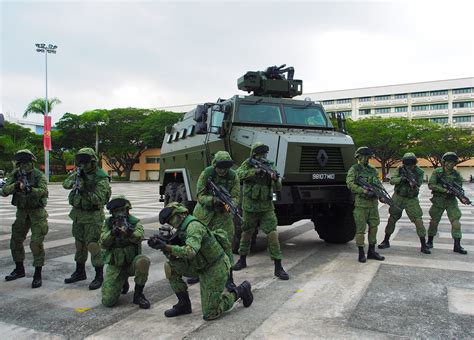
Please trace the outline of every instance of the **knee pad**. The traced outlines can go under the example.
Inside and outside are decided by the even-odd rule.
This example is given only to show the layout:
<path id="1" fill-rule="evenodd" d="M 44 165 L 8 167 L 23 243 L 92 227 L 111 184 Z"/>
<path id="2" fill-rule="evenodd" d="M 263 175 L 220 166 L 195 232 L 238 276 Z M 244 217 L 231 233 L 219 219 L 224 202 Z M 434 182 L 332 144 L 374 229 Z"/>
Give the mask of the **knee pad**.
<path id="1" fill-rule="evenodd" d="M 94 255 L 100 253 L 100 248 L 99 244 L 95 242 L 92 242 L 87 245 L 87 247 L 88 251 L 92 254 Z"/>
<path id="2" fill-rule="evenodd" d="M 102 296 L 102 304 L 106 307 L 112 307 L 116 305 L 118 301 L 118 296 L 117 298 L 107 297 Z"/>
<path id="3" fill-rule="evenodd" d="M 461 225 L 460 220 L 454 220 L 452 221 L 451 222 L 452 228 L 455 230 L 461 230 Z"/>
<path id="4" fill-rule="evenodd" d="M 165 275 L 168 280 L 171 278 L 172 273 L 172 269 L 168 262 L 165 262 L 164 267 Z"/>
<path id="5" fill-rule="evenodd" d="M 279 241 L 278 236 L 278 235 L 277 231 L 273 231 L 269 233 L 268 232 L 267 238 L 268 236 L 268 242 L 277 242 Z"/>
<path id="6" fill-rule="evenodd" d="M 149 269 L 150 263 L 150 262 L 149 258 L 145 256 L 141 256 L 136 262 L 136 268 L 139 272 L 143 273 L 147 273 Z"/>
<path id="7" fill-rule="evenodd" d="M 31 243 L 30 241 L 30 248 L 33 254 L 39 254 L 41 252 L 42 248 L 42 244 L 41 244 L 37 242 L 32 241 Z"/>

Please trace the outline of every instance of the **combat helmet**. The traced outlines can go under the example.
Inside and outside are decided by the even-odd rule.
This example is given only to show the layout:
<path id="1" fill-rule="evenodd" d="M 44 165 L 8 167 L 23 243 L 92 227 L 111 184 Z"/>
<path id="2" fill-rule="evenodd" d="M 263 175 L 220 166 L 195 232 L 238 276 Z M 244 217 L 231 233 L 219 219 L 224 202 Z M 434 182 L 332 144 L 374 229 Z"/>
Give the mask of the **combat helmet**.
<path id="1" fill-rule="evenodd" d="M 443 162 L 452 162 L 456 163 L 459 162 L 459 159 L 456 153 L 454 152 L 445 152 L 447 153 L 443 154 L 442 159 Z"/>
<path id="2" fill-rule="evenodd" d="M 182 213 L 188 213 L 188 209 L 183 205 L 181 203 L 175 202 L 170 202 L 165 208 L 160 211 L 159 216 L 159 220 L 160 224 L 164 224 L 168 223 L 171 218 L 176 215 Z"/>
<path id="3" fill-rule="evenodd" d="M 251 153 L 252 157 L 254 154 L 264 154 L 269 152 L 269 147 L 263 143 L 261 142 L 255 142 L 251 147 Z"/>
<path id="4" fill-rule="evenodd" d="M 33 153 L 29 150 L 27 149 L 23 149 L 18 151 L 17 151 L 14 156 L 13 159 L 16 163 L 27 162 L 36 162 L 37 160 Z"/>
<path id="5" fill-rule="evenodd" d="M 98 158 L 95 152 L 92 148 L 81 148 L 76 154 L 75 159 L 77 164 L 78 163 L 87 163 L 91 160 L 95 161 L 96 164 L 98 162 Z"/>
<path id="6" fill-rule="evenodd" d="M 411 152 L 408 152 L 403 155 L 402 162 L 403 164 L 408 166 L 417 164 L 417 158 L 415 154 Z"/>
<path id="7" fill-rule="evenodd" d="M 365 146 L 361 146 L 363 147 L 360 147 L 356 150 L 354 158 L 358 158 L 358 156 L 367 156 L 371 157 L 373 156 L 373 152 L 367 147 Z"/>
<path id="8" fill-rule="evenodd" d="M 124 208 L 124 207 L 128 209 L 128 210 L 132 208 L 130 201 L 123 195 L 119 195 L 114 197 L 107 203 L 106 208 L 110 211 L 112 211 L 116 209 Z"/>
<path id="9" fill-rule="evenodd" d="M 230 155 L 227 151 L 218 151 L 215 155 L 212 162 L 213 167 L 226 169 L 231 168 L 234 163 Z"/>

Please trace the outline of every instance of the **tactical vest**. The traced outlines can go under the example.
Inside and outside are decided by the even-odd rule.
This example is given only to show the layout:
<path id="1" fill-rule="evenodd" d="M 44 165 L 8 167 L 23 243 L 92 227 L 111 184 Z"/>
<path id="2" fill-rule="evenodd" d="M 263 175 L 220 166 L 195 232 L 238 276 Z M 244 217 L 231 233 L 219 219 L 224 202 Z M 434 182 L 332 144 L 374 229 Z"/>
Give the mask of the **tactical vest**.
<path id="1" fill-rule="evenodd" d="M 98 205 L 94 204 L 89 200 L 88 196 L 88 192 L 95 192 L 98 183 L 103 180 L 109 180 L 109 178 L 103 170 L 99 168 L 94 175 L 93 180 L 84 180 L 84 192 L 76 194 L 73 189 L 70 192 L 68 198 L 70 205 L 76 208 L 87 211 L 95 211 L 103 209 L 103 205 Z M 104 204 L 108 202 L 110 198 L 111 194 L 110 187 L 109 189 Z"/>
<path id="2" fill-rule="evenodd" d="M 112 265 L 121 266 L 125 264 L 131 264 L 136 256 L 142 253 L 141 247 L 141 243 L 137 244 L 130 242 L 130 239 L 126 236 L 116 237 L 112 245 L 107 249 L 105 249 L 104 254 L 105 263 Z M 140 220 L 132 215 L 128 216 L 128 221 L 133 227 L 135 230 L 136 225 Z M 109 227 L 111 231 L 113 227 L 113 218 L 109 217 L 105 222 Z"/>
<path id="3" fill-rule="evenodd" d="M 364 179 L 367 183 L 372 184 L 378 184 L 377 172 L 376 169 L 369 165 L 365 167 L 360 164 L 355 164 L 355 178 L 359 177 Z M 377 197 L 365 194 L 355 194 L 366 200 L 377 200 Z"/>
<path id="4" fill-rule="evenodd" d="M 412 188 L 407 182 L 401 181 L 399 184 L 395 185 L 394 191 L 400 196 L 407 198 L 413 198 L 418 196 L 419 192 L 419 187 Z M 422 170 L 417 167 L 416 167 L 414 171 L 411 171 L 407 169 L 406 170 L 411 172 L 415 177 L 418 183 L 419 176 L 423 174 Z M 397 170 L 400 177 L 401 175 L 399 170 L 403 167 L 401 165 Z"/>
<path id="5" fill-rule="evenodd" d="M 47 191 L 42 197 L 38 197 L 32 193 L 20 192 L 15 191 L 13 194 L 11 204 L 21 209 L 35 209 L 42 208 L 46 207 L 48 194 Z M 29 183 L 32 188 L 38 188 L 40 180 L 43 176 L 42 172 L 35 168 L 27 177 Z M 16 169 L 12 175 L 17 181 L 19 178 L 19 173 Z"/>
<path id="6" fill-rule="evenodd" d="M 457 170 L 453 169 L 451 173 L 449 174 L 444 171 L 444 168 L 440 167 L 440 168 L 435 169 L 434 174 L 438 175 L 436 176 L 441 176 L 449 182 L 451 183 L 455 183 L 459 184 L 462 183 L 462 178 L 460 174 Z M 446 193 L 442 193 L 437 191 L 432 191 L 433 197 L 435 197 L 447 199 L 455 199 L 455 195 L 450 194 Z M 438 181 L 437 182 L 438 185 L 441 185 Z"/>
<path id="7" fill-rule="evenodd" d="M 264 201 L 272 201 L 272 196 L 273 192 L 272 187 L 272 179 L 268 176 L 256 176 L 251 179 L 245 180 L 243 188 L 244 196 L 249 198 L 253 200 Z M 272 166 L 273 168 L 273 163 L 270 163 Z"/>

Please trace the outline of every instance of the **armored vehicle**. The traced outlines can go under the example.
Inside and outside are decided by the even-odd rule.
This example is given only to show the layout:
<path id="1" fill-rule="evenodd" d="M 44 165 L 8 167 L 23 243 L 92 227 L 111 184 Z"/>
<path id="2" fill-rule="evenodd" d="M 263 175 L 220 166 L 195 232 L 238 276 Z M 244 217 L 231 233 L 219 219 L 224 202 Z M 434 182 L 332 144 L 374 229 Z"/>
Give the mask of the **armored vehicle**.
<path id="1" fill-rule="evenodd" d="M 235 169 L 250 156 L 250 146 L 259 140 L 269 146 L 268 159 L 274 162 L 282 178 L 283 190 L 274 195 L 274 202 L 279 225 L 288 225 L 303 219 L 311 219 L 320 237 L 329 243 L 346 243 L 354 238 L 355 226 L 352 214 L 353 198 L 345 183 L 347 171 L 354 162 L 355 147 L 352 139 L 345 132 L 343 115 L 336 118 L 338 128 L 334 126 L 321 104 L 308 99 L 298 100 L 292 98 L 302 94 L 302 80 L 293 79 L 294 69 L 284 65 L 268 67 L 266 71 L 248 72 L 238 79 L 238 89 L 252 93 L 248 95 L 236 95 L 232 97 L 198 105 L 192 110 L 184 114 L 182 120 L 167 129 L 161 150 L 160 167 L 160 188 L 161 200 L 165 202 L 178 201 L 193 209 L 196 199 L 196 184 L 201 171 L 211 163 L 214 154 L 220 150 L 228 151 L 235 162 Z M 236 236 L 240 227 L 236 224 Z"/>

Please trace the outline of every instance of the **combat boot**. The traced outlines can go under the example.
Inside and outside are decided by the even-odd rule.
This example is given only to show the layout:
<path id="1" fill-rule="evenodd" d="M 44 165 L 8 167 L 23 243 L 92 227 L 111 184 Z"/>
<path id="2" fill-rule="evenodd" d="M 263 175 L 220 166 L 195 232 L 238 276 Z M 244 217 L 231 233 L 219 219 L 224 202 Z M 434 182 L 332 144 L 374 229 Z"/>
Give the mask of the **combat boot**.
<path id="1" fill-rule="evenodd" d="M 363 246 L 358 246 L 359 255 L 358 257 L 358 261 L 362 263 L 365 263 L 366 261 L 365 251 Z"/>
<path id="2" fill-rule="evenodd" d="M 20 278 L 25 277 L 25 270 L 23 262 L 16 262 L 16 267 L 11 273 L 11 274 L 6 276 L 5 279 L 7 281 L 12 281 Z"/>
<path id="3" fill-rule="evenodd" d="M 87 278 L 85 268 L 85 263 L 77 263 L 76 261 L 76 269 L 69 278 L 67 278 L 63 281 L 67 284 L 76 282 L 84 280 L 88 279 Z"/>
<path id="4" fill-rule="evenodd" d="M 186 278 L 188 279 L 186 280 L 188 284 L 195 284 L 199 282 L 199 278 L 197 277 L 188 277 L 190 278 Z"/>
<path id="5" fill-rule="evenodd" d="M 251 290 L 251 286 L 250 282 L 246 281 L 243 281 L 242 284 L 241 284 L 233 289 L 232 292 L 234 292 L 236 296 L 236 300 L 241 299 L 243 303 L 244 307 L 248 307 L 252 304 L 253 300 L 253 295 Z"/>
<path id="6" fill-rule="evenodd" d="M 462 247 L 460 243 L 461 239 L 454 239 L 454 246 L 453 251 L 464 255 L 467 254 L 467 251 Z"/>
<path id="7" fill-rule="evenodd" d="M 183 292 L 175 293 L 178 298 L 178 303 L 171 308 L 165 311 L 164 314 L 167 317 L 175 317 L 181 315 L 188 314 L 192 313 L 191 303 L 189 297 L 188 291 Z"/>
<path id="8" fill-rule="evenodd" d="M 426 244 L 426 246 L 428 249 L 432 249 L 433 247 L 433 242 L 434 236 L 428 236 L 428 240 Z"/>
<path id="9" fill-rule="evenodd" d="M 127 293 L 129 290 L 130 286 L 128 280 L 125 280 L 124 285 L 123 283 L 121 294 L 127 294 Z"/>
<path id="10" fill-rule="evenodd" d="M 383 256 L 382 256 L 375 251 L 375 245 L 369 245 L 368 251 L 367 254 L 367 259 L 372 259 L 380 261 L 382 261 L 386 258 Z"/>
<path id="11" fill-rule="evenodd" d="M 242 269 L 247 267 L 246 260 L 246 255 L 240 255 L 240 257 L 236 264 L 233 266 L 233 270 L 236 271 L 238 271 Z"/>
<path id="12" fill-rule="evenodd" d="M 274 271 L 274 275 L 282 280 L 289 280 L 289 276 L 287 272 L 283 269 L 281 262 L 281 259 L 276 259 L 278 260 L 274 260 L 274 267 L 275 267 Z"/>
<path id="13" fill-rule="evenodd" d="M 234 270 L 230 269 L 229 276 L 225 286 L 227 290 L 231 292 L 236 286 L 233 279 L 233 271 Z"/>
<path id="14" fill-rule="evenodd" d="M 421 247 L 420 251 L 425 254 L 431 254 L 431 252 L 427 246 L 425 237 L 420 237 L 420 241 Z"/>
<path id="15" fill-rule="evenodd" d="M 102 266 L 100 267 L 95 267 L 96 274 L 94 280 L 90 283 L 89 288 L 91 290 L 95 290 L 101 287 L 104 279 L 103 276 L 103 268 Z"/>
<path id="16" fill-rule="evenodd" d="M 378 248 L 381 249 L 390 248 L 390 241 L 389 243 L 390 236 L 389 234 L 385 234 L 385 237 L 381 244 L 378 245 Z"/>
<path id="17" fill-rule="evenodd" d="M 35 267 L 35 270 L 32 283 L 32 288 L 38 288 L 42 286 L 42 268 L 40 265 L 39 267 Z"/>
<path id="18" fill-rule="evenodd" d="M 144 285 L 140 285 L 136 284 L 135 287 L 134 295 L 133 299 L 133 303 L 139 305 L 140 308 L 145 309 L 149 309 L 150 307 L 150 303 L 146 298 L 143 293 Z"/>

